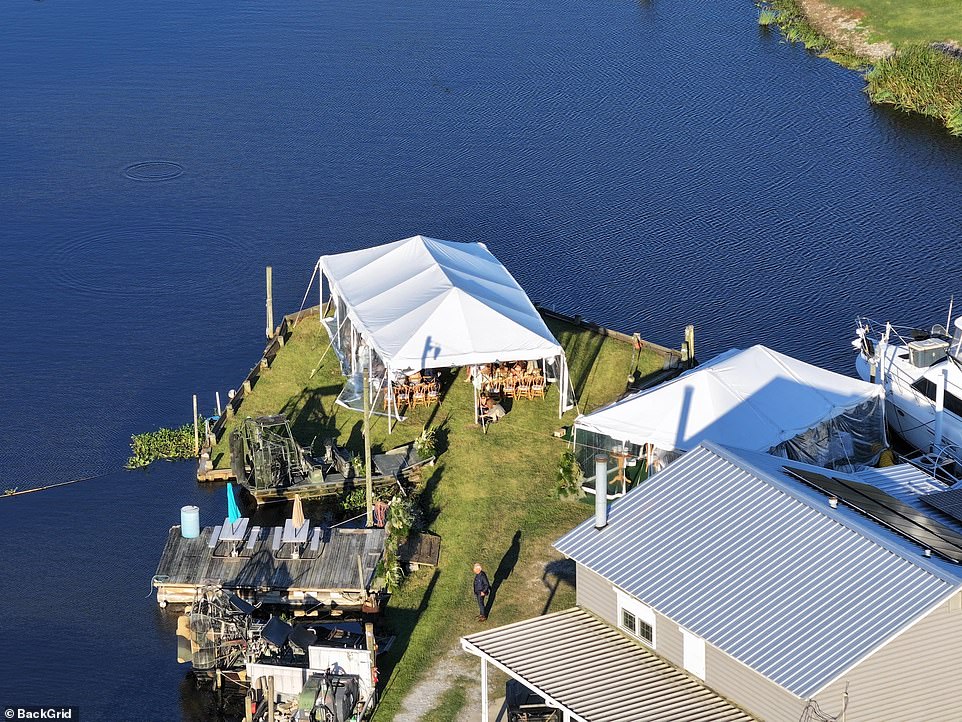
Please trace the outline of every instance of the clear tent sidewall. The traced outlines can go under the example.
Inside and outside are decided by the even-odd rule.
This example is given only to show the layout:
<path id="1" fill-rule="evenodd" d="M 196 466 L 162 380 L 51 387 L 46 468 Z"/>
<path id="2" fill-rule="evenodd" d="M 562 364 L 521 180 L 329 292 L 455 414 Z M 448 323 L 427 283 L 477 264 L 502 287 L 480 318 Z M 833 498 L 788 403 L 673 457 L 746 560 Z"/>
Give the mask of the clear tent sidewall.
<path id="1" fill-rule="evenodd" d="M 854 471 L 877 463 L 882 451 L 887 445 L 884 415 L 884 399 L 877 395 L 854 407 L 844 410 L 795 436 L 766 450 L 757 450 L 791 460 L 841 471 Z M 633 457 L 645 460 L 654 473 L 684 454 L 685 450 L 675 448 L 665 449 L 649 444 L 643 439 L 617 438 L 600 431 L 579 425 L 577 419 L 574 426 L 573 441 L 577 461 L 585 475 L 591 476 L 594 468 L 594 455 L 598 453 L 610 454 L 616 447 L 622 447 Z"/>
<path id="2" fill-rule="evenodd" d="M 415 370 L 406 368 L 395 371 L 383 360 L 379 352 L 371 346 L 353 324 L 344 301 L 328 282 L 330 304 L 334 310 L 333 323 L 325 322 L 322 314 L 321 322 L 327 328 L 335 351 L 339 357 L 344 375 L 350 377 L 355 377 L 362 372 L 365 362 L 370 370 L 369 379 L 369 392 L 372 413 L 403 421 L 393 395 L 393 378 L 395 374 Z M 541 362 L 545 371 L 546 382 L 558 384 L 559 392 L 559 418 L 574 406 L 576 402 L 564 351 L 555 355 L 532 359 L 510 359 Z M 393 400 L 387 406 L 385 412 L 376 411 L 377 402 L 381 400 L 383 393 Z M 325 277 L 322 271 L 320 284 L 321 306 L 323 310 L 323 290 Z M 426 368 L 452 368 L 448 366 L 427 366 Z M 554 369 L 550 377 L 546 371 L 549 366 Z M 355 407 L 347 403 L 341 403 L 349 409 Z M 362 357 L 366 352 L 367 358 Z"/>

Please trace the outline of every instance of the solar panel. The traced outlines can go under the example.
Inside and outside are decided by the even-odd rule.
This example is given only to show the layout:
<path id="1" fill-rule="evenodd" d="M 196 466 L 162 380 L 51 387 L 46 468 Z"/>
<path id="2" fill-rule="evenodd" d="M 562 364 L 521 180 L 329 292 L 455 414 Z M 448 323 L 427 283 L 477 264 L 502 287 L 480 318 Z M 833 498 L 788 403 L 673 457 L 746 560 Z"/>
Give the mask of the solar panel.
<path id="1" fill-rule="evenodd" d="M 785 472 L 828 495 L 837 497 L 840 501 L 927 549 L 951 561 L 958 563 L 962 562 L 962 536 L 916 509 L 871 485 L 821 474 L 806 470 L 783 467 Z"/>
<path id="2" fill-rule="evenodd" d="M 959 521 L 962 522 L 962 488 L 954 488 L 945 491 L 927 494 L 920 497 L 923 501 Z"/>

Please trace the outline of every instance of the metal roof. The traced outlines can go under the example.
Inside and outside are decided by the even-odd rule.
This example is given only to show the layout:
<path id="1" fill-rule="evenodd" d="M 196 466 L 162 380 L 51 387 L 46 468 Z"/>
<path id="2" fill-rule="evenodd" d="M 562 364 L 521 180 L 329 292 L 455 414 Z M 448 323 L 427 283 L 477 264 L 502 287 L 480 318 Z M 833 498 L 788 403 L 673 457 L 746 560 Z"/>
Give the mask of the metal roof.
<path id="1" fill-rule="evenodd" d="M 516 678 L 537 693 L 561 706 L 582 722 L 662 722 L 704 720 L 718 722 L 754 720 L 751 716 L 716 694 L 692 677 L 672 666 L 653 653 L 607 624 L 578 607 L 535 618 L 461 638 L 465 651 L 487 659 Z"/>
<path id="2" fill-rule="evenodd" d="M 923 556 L 923 549 L 843 505 L 831 509 L 825 496 L 780 471 L 786 465 L 807 466 L 762 454 L 738 452 L 705 442 L 635 489 L 612 507 L 607 527 L 597 531 L 591 518 L 555 543 L 558 550 L 802 699 L 810 697 L 962 587 L 962 568 L 949 562 Z"/>
<path id="3" fill-rule="evenodd" d="M 868 468 L 854 475 L 860 480 L 873 485 L 910 505 L 958 533 L 962 533 L 962 523 L 956 518 L 934 507 L 922 498 L 928 495 L 949 491 L 951 487 L 934 478 L 930 474 L 908 463 L 880 468 Z"/>

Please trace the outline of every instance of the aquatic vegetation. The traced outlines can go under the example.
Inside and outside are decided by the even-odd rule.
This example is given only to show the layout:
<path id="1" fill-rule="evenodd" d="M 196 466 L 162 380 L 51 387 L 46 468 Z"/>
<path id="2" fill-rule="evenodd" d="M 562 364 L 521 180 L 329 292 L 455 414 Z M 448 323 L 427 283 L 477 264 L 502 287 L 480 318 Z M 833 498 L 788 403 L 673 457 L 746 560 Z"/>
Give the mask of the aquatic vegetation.
<path id="1" fill-rule="evenodd" d="M 777 22 L 777 15 L 776 11 L 770 8 L 763 8 L 759 10 L 758 21 L 759 25 L 763 27 L 768 27 Z"/>
<path id="2" fill-rule="evenodd" d="M 192 422 L 178 428 L 162 428 L 155 431 L 132 435 L 131 440 L 131 455 L 126 464 L 127 469 L 143 468 L 156 460 L 177 460 L 195 458 L 194 445 L 194 427 Z"/>
<path id="3" fill-rule="evenodd" d="M 962 61 L 927 45 L 916 44 L 901 47 L 890 57 L 881 60 L 865 75 L 867 82 L 866 93 L 874 103 L 892 105 L 901 110 L 915 112 L 942 121 L 953 135 L 962 135 Z"/>

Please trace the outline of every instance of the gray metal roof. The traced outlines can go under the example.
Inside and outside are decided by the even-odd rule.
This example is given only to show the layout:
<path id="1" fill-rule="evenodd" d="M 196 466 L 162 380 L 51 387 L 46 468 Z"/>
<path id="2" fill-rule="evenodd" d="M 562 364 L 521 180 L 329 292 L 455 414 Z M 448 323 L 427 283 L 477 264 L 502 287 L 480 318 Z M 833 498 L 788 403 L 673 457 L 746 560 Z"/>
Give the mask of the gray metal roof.
<path id="1" fill-rule="evenodd" d="M 923 500 L 923 496 L 948 491 L 951 487 L 935 479 L 931 475 L 908 463 L 881 468 L 870 468 L 859 472 L 854 476 L 861 481 L 871 484 L 898 499 L 910 505 L 958 533 L 962 533 L 962 523 L 957 519 L 935 508 Z"/>
<path id="2" fill-rule="evenodd" d="M 465 650 L 489 660 L 526 684 L 529 688 L 561 705 L 581 722 L 688 722 L 708 720 L 748 722 L 754 718 L 713 692 L 695 679 L 670 665 L 653 653 L 607 624 L 579 608 L 572 608 L 461 638 Z"/>
<path id="3" fill-rule="evenodd" d="M 921 548 L 841 504 L 832 510 L 825 496 L 780 471 L 792 462 L 762 454 L 737 452 L 706 442 L 625 496 L 611 508 L 608 526 L 597 531 L 592 518 L 560 539 L 555 548 L 802 699 L 810 697 L 962 587 L 962 568 L 947 561 L 924 557 Z"/>

